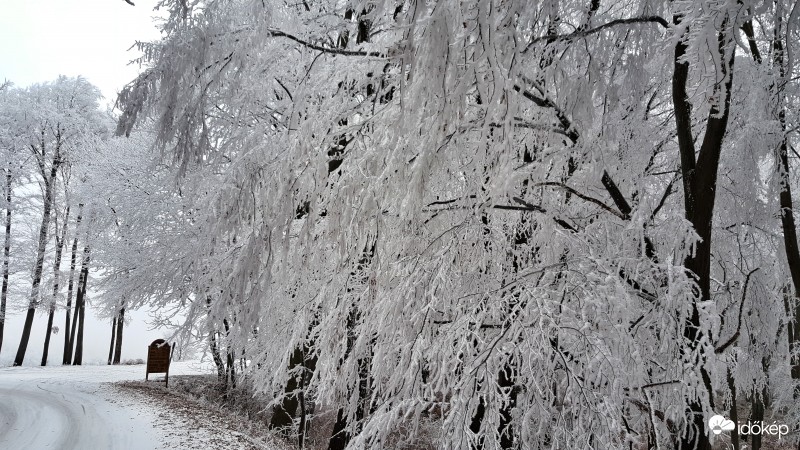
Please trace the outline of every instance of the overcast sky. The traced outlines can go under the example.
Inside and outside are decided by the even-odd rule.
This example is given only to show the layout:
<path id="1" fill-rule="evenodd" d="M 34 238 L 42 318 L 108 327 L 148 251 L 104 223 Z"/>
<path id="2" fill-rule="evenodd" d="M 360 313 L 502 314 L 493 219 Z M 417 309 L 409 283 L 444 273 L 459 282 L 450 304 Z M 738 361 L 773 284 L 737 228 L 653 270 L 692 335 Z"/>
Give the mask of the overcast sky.
<path id="1" fill-rule="evenodd" d="M 33 83 L 53 80 L 59 75 L 75 76 L 81 75 L 100 88 L 108 103 L 113 103 L 114 97 L 121 87 L 137 75 L 139 67 L 127 64 L 138 56 L 135 49 L 127 51 L 137 41 L 148 41 L 158 39 L 159 33 L 152 19 L 157 13 L 152 10 L 157 0 L 134 0 L 137 6 L 130 6 L 122 0 L 16 0 L 5 2 L 0 19 L 0 80 L 7 79 L 19 86 L 27 86 Z"/>
<path id="2" fill-rule="evenodd" d="M 159 33 L 152 19 L 157 13 L 152 10 L 157 0 L 134 0 L 137 6 L 130 6 L 122 0 L 15 0 L 4 2 L 0 19 L 0 81 L 8 80 L 20 87 L 53 80 L 59 75 L 75 76 L 81 75 L 100 88 L 108 104 L 113 104 L 116 93 L 139 73 L 139 67 L 127 64 L 139 55 L 135 49 L 127 51 L 137 40 L 146 41 L 158 39 Z M 131 323 L 126 330 L 122 358 L 146 358 L 146 347 L 152 340 L 163 337 L 164 332 L 149 329 L 147 312 L 130 312 Z M 106 362 L 111 328 L 108 320 L 101 321 L 93 317 L 90 305 L 86 323 L 85 362 L 94 363 Z M 7 319 L 0 361 L 0 365 L 10 364 L 17 349 L 24 317 L 16 305 Z M 46 320 L 45 314 L 39 314 L 35 321 L 24 365 L 35 365 L 40 363 Z M 50 364 L 60 364 L 64 336 L 62 331 L 51 340 Z M 55 323 L 63 328 L 64 310 L 58 312 Z"/>

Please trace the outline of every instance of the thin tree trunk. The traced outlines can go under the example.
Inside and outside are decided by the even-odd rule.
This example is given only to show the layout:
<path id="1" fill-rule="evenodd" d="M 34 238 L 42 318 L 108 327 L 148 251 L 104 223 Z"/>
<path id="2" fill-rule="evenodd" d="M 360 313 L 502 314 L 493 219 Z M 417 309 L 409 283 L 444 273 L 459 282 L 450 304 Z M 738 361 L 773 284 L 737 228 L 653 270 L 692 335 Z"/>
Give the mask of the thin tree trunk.
<path id="1" fill-rule="evenodd" d="M 64 348 L 62 360 L 62 365 L 67 365 L 71 364 L 74 344 L 75 328 L 76 323 L 74 321 L 71 327 L 71 313 L 75 273 L 77 263 L 78 241 L 78 234 L 80 225 L 82 218 L 82 214 L 83 204 L 79 204 L 79 212 L 76 220 L 75 235 L 72 244 L 70 270 L 68 284 L 67 300 L 66 305 L 66 315 Z"/>
<path id="2" fill-rule="evenodd" d="M 88 282 L 88 274 L 90 258 L 90 250 L 87 245 L 84 249 L 84 256 L 82 264 L 81 274 L 76 301 L 76 307 L 77 335 L 75 341 L 75 350 L 72 365 L 81 365 L 82 363 L 84 328 L 85 309 L 86 301 L 86 294 Z"/>
<path id="3" fill-rule="evenodd" d="M 751 408 L 750 423 L 764 423 L 765 411 L 768 404 L 768 391 L 767 386 L 764 386 L 759 393 L 757 389 L 753 389 L 753 397 L 751 403 Z M 762 446 L 762 435 L 759 433 L 752 433 L 750 440 L 750 445 L 749 450 L 761 450 Z M 766 362 L 762 360 L 762 365 L 767 366 Z"/>
<path id="4" fill-rule="evenodd" d="M 56 246 L 56 250 L 53 271 L 53 293 L 51 303 L 49 310 L 48 319 L 45 338 L 41 365 L 46 367 L 49 351 L 50 341 L 52 333 L 52 328 L 59 289 L 60 273 L 60 268 L 63 248 L 66 238 L 70 208 L 67 206 L 65 213 L 64 222 L 59 239 L 58 234 L 58 224 L 55 220 Z"/>
<path id="5" fill-rule="evenodd" d="M 117 316 L 115 315 L 112 320 L 112 326 L 110 342 L 108 358 L 107 365 L 111 365 L 113 360 L 115 345 L 116 332 L 117 322 Z"/>
<path id="6" fill-rule="evenodd" d="M 221 382 L 226 381 L 226 374 L 225 365 L 221 357 L 217 340 L 217 332 L 215 326 L 213 325 L 212 318 L 210 314 L 211 309 L 212 299 L 210 295 L 206 295 L 206 305 L 208 313 L 209 337 L 209 345 L 213 360 L 217 369 L 218 381 Z"/>
<path id="7" fill-rule="evenodd" d="M 734 424 L 738 424 L 738 420 L 737 393 L 735 385 L 735 380 L 731 372 L 730 368 L 727 369 L 727 381 L 729 389 L 731 393 L 730 419 Z M 734 450 L 740 450 L 740 447 L 738 431 L 738 427 L 735 427 L 731 432 L 731 443 Z"/>
<path id="8" fill-rule="evenodd" d="M 49 227 L 50 223 L 56 178 L 59 167 L 61 163 L 60 152 L 61 139 L 59 131 L 56 136 L 56 142 L 49 174 L 42 173 L 45 186 L 45 193 L 43 201 L 43 214 L 39 232 L 38 243 L 31 290 L 26 317 L 20 342 L 13 365 L 18 366 L 23 364 L 24 359 L 29 341 L 40 290 Z M 45 144 L 43 139 L 41 145 L 42 159 L 44 158 Z M 42 161 L 42 168 L 45 161 Z"/>
<path id="9" fill-rule="evenodd" d="M 226 376 L 225 365 L 221 358 L 216 338 L 216 332 L 212 331 L 210 335 L 210 339 L 209 344 L 213 359 L 217 369 L 218 378 L 219 382 L 226 381 Z"/>
<path id="10" fill-rule="evenodd" d="M 113 361 L 113 365 L 119 365 L 121 360 L 121 353 L 123 340 L 124 322 L 124 316 L 125 312 L 124 303 L 123 301 L 123 305 L 120 309 L 118 315 L 116 319 L 117 325 L 116 332 L 115 347 Z"/>
<path id="11" fill-rule="evenodd" d="M 227 318 L 223 319 L 223 324 L 225 331 L 227 352 L 226 353 L 226 386 L 230 388 L 236 388 L 236 377 L 234 355 L 234 350 L 232 347 L 230 335 L 230 327 Z"/>
<path id="12" fill-rule="evenodd" d="M 0 292 L 0 350 L 2 349 L 4 330 L 5 315 L 6 309 L 9 281 L 9 274 L 10 256 L 12 207 L 11 203 L 12 185 L 12 180 L 11 163 L 9 162 L 6 172 L 5 195 L 6 207 L 5 228 L 3 252 L 3 262 L 2 285 Z"/>
<path id="13" fill-rule="evenodd" d="M 73 359 L 78 325 L 78 318 L 80 310 L 80 304 L 78 300 L 78 295 L 83 284 L 83 272 L 82 270 L 78 272 L 78 279 L 76 287 L 75 285 L 76 299 L 73 320 L 71 329 L 69 333 L 69 343 L 68 352 L 69 358 L 65 364 L 72 364 Z"/>

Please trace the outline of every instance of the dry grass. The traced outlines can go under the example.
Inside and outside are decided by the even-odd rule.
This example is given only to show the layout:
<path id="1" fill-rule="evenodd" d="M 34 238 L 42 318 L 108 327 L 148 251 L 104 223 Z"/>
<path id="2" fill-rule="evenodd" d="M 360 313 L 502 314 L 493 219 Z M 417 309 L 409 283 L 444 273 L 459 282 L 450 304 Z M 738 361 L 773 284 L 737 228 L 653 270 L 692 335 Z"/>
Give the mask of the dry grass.
<path id="1" fill-rule="evenodd" d="M 198 408 L 225 417 L 226 426 L 235 428 L 237 432 L 246 434 L 259 441 L 281 441 L 284 448 L 297 448 L 296 437 L 288 441 L 268 429 L 272 409 L 267 408 L 270 398 L 264 395 L 256 394 L 248 382 L 240 382 L 236 389 L 227 390 L 223 383 L 218 382 L 216 375 L 183 375 L 170 377 L 170 387 L 165 388 L 163 383 L 145 382 L 125 382 L 116 384 L 122 389 L 134 391 L 162 399 L 179 410 L 189 414 L 197 413 Z M 337 409 L 329 405 L 317 405 L 310 419 L 305 448 L 309 450 L 326 450 L 337 414 Z M 437 432 L 431 424 L 424 424 L 417 429 L 417 434 L 412 434 L 411 429 L 400 428 L 388 438 L 382 448 L 401 450 L 433 450 Z"/>

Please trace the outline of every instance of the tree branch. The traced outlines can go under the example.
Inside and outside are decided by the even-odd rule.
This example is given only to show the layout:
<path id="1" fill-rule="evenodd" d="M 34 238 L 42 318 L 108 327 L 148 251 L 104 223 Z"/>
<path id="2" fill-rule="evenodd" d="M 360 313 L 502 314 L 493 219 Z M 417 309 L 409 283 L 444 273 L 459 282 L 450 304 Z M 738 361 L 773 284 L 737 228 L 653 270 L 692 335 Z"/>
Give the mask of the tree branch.
<path id="1" fill-rule="evenodd" d="M 365 56 L 381 58 L 385 58 L 388 56 L 384 53 L 372 51 L 354 50 L 348 50 L 325 47 L 306 41 L 291 34 L 278 30 L 268 30 L 268 33 L 275 37 L 284 37 L 300 44 L 308 48 L 325 53 L 347 56 Z"/>
<path id="2" fill-rule="evenodd" d="M 669 27 L 668 22 L 663 18 L 659 16 L 646 16 L 642 17 L 621 19 L 617 19 L 591 29 L 581 30 L 565 35 L 551 34 L 534 38 L 526 47 L 522 52 L 523 54 L 529 50 L 534 44 L 544 41 L 552 42 L 559 41 L 566 41 L 584 37 L 597 33 L 607 28 L 619 25 L 647 23 L 654 23 L 660 25 L 665 29 Z"/>
<path id="3" fill-rule="evenodd" d="M 629 220 L 629 215 L 621 213 L 597 199 L 586 195 L 563 183 L 559 182 L 543 182 L 541 183 L 536 183 L 535 186 L 546 186 L 559 187 L 584 200 L 597 205 L 607 211 L 624 220 Z"/>
<path id="4" fill-rule="evenodd" d="M 735 343 L 739 336 L 742 322 L 742 316 L 744 303 L 746 299 L 747 291 L 751 275 L 760 269 L 756 268 L 751 271 L 747 274 L 743 289 L 742 296 L 739 307 L 737 328 L 733 335 L 722 345 L 714 350 L 716 354 L 722 353 L 730 346 Z"/>
<path id="5" fill-rule="evenodd" d="M 632 209 L 631 207 L 607 171 L 604 170 L 601 180 L 602 183 L 622 215 L 623 219 L 629 220 Z"/>

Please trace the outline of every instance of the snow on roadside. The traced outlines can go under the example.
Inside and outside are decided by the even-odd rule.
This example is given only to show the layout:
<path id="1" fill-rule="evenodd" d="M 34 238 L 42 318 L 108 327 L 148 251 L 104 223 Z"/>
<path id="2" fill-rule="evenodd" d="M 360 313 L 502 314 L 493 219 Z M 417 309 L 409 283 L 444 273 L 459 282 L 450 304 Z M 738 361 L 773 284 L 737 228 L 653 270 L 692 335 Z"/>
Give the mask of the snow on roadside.
<path id="1" fill-rule="evenodd" d="M 112 383 L 129 380 L 144 381 L 145 365 L 132 366 L 82 366 L 16 367 L 0 368 L 0 444 L 0 448 L 43 448 L 74 449 L 97 448 L 140 450 L 181 448 L 186 449 L 278 449 L 264 438 L 256 440 L 237 431 L 234 423 L 219 412 L 208 411 L 184 401 L 162 389 L 149 389 L 164 384 L 153 382 L 136 389 Z M 169 375 L 198 374 L 210 373 L 211 366 L 196 362 L 174 362 Z"/>
<path id="2" fill-rule="evenodd" d="M 156 385 L 139 381 L 120 382 L 113 385 L 121 394 L 129 396 L 140 404 L 159 405 L 166 408 L 159 412 L 160 421 L 156 425 L 176 448 L 215 448 L 253 450 L 289 450 L 288 446 L 277 441 L 267 430 L 263 423 L 257 423 L 228 411 L 224 411 L 190 397 L 186 393 L 181 393 L 165 388 L 163 384 Z"/>

